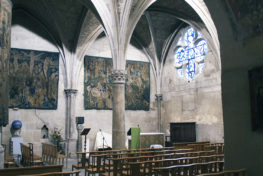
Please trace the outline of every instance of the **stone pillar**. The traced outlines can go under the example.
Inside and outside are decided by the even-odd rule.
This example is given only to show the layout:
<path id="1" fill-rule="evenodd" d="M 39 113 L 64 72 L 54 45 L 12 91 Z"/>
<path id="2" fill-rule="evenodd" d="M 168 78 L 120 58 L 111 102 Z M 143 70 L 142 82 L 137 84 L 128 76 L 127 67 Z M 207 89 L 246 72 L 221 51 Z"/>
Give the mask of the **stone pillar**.
<path id="1" fill-rule="evenodd" d="M 0 168 L 4 168 L 4 150 L 2 145 L 2 126 L 6 126 L 8 123 L 8 93 L 9 95 L 8 88 L 8 78 L 9 62 L 10 56 L 11 26 L 12 6 L 12 2 L 9 0 L 0 0 Z"/>
<path id="2" fill-rule="evenodd" d="M 75 156 L 75 154 L 77 150 L 77 130 L 75 118 L 75 100 L 77 92 L 77 90 L 73 89 L 65 89 L 66 99 L 66 113 L 65 128 L 65 132 L 66 148 L 66 152 L 67 156 Z"/>
<path id="3" fill-rule="evenodd" d="M 112 118 L 112 148 L 116 150 L 123 149 L 125 149 L 126 136 L 125 127 L 125 70 L 113 70 L 112 73 L 112 82 L 113 80 L 112 89 L 113 93 L 112 108 L 112 113 L 113 111 Z"/>
<path id="4" fill-rule="evenodd" d="M 162 132 L 162 125 L 161 110 L 161 104 L 162 98 L 163 100 L 162 94 L 156 94 L 155 97 L 156 95 L 157 109 L 157 115 L 158 119 L 157 128 L 159 132 Z"/>

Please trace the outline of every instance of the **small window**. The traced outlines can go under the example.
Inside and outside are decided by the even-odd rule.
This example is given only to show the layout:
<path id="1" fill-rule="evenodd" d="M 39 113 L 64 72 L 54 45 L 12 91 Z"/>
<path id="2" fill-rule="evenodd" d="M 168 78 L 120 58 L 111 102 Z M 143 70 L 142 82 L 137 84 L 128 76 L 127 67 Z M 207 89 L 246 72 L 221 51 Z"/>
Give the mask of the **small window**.
<path id="1" fill-rule="evenodd" d="M 183 36 L 180 38 L 178 43 L 174 52 L 174 65 L 177 70 L 178 76 L 181 77 L 185 78 L 189 81 L 193 80 L 195 76 L 195 75 L 200 74 L 202 73 L 205 67 L 205 62 L 204 62 L 208 49 L 207 43 L 200 32 L 197 32 L 194 28 L 190 27 L 188 27 Z"/>
<path id="2" fill-rule="evenodd" d="M 42 139 L 47 139 L 48 137 L 48 129 L 45 124 L 41 129 L 41 133 Z"/>

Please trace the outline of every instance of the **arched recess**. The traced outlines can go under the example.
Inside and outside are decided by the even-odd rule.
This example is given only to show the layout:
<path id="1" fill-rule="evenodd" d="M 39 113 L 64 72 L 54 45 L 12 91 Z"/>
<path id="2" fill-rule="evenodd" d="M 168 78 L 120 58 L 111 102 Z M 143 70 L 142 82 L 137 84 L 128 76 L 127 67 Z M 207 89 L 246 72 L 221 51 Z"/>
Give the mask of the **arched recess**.
<path id="1" fill-rule="evenodd" d="M 221 69 L 221 63 L 217 48 L 217 44 L 213 38 L 210 32 L 202 19 L 199 15 L 189 4 L 181 2 L 182 9 L 186 9 L 192 13 L 187 13 L 182 10 L 174 9 L 166 4 L 159 1 L 158 4 L 153 4 L 149 7 L 141 18 L 138 24 L 139 25 L 147 23 L 149 25 L 140 30 L 136 30 L 137 28 L 136 26 L 133 36 L 134 41 L 138 44 L 136 47 L 144 52 L 152 66 L 155 78 L 156 86 L 156 94 L 163 94 L 163 80 L 166 75 L 164 77 L 163 73 L 165 70 L 166 65 L 174 65 L 171 63 L 167 63 L 167 58 L 172 57 L 170 52 L 172 49 L 174 41 L 178 35 L 178 31 L 188 25 L 192 26 L 201 32 L 209 45 L 210 50 L 213 54 L 215 58 L 214 61 L 219 73 Z M 155 32 L 157 26 L 153 27 L 153 23 L 157 20 L 152 20 L 153 15 L 150 13 L 157 14 L 165 14 L 169 18 L 176 18 L 180 23 L 176 24 L 178 28 L 172 28 L 174 29 L 166 39 L 162 39 L 162 45 L 156 45 L 156 40 L 160 41 L 158 38 L 158 33 Z M 218 106 L 220 110 L 217 114 L 215 119 L 220 119 L 220 124 L 217 128 L 220 129 L 220 139 L 216 141 L 220 142 L 223 141 L 222 136 L 223 136 L 222 115 L 221 94 L 220 89 L 217 98 L 221 100 L 219 101 Z M 162 130 L 164 132 L 169 131 L 169 127 L 165 124 Z M 167 124 L 169 122 L 165 120 L 165 115 L 162 115 L 161 119 Z M 143 32 L 149 29 L 149 36 Z M 159 26 L 164 26 L 164 19 Z M 220 72 L 218 78 L 217 82 L 220 82 Z M 172 106 L 173 104 L 172 102 L 170 109 L 174 109 Z M 162 102 L 166 101 L 167 95 Z M 145 35 L 140 35 L 139 32 L 143 33 Z M 167 28 L 167 31 L 172 29 L 171 28 Z M 188 85 L 190 90 L 192 86 Z M 165 112 L 167 110 L 163 109 L 161 110 Z M 166 3 L 170 3 L 170 1 L 166 1 Z M 207 138 L 208 141 L 211 138 Z M 193 83 L 196 84 L 201 84 L 199 83 Z M 215 142 L 215 139 L 212 140 Z M 216 83 L 219 85 L 220 83 Z M 164 86 L 167 87 L 167 85 Z"/>

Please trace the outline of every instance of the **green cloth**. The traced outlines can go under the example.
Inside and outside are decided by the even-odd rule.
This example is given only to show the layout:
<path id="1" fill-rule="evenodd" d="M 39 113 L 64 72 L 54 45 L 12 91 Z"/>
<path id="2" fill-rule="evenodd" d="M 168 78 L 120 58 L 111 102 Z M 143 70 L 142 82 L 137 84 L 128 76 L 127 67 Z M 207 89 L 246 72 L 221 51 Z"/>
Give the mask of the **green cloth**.
<path id="1" fill-rule="evenodd" d="M 140 138 L 140 128 L 131 128 L 131 149 L 138 149 L 139 148 Z"/>

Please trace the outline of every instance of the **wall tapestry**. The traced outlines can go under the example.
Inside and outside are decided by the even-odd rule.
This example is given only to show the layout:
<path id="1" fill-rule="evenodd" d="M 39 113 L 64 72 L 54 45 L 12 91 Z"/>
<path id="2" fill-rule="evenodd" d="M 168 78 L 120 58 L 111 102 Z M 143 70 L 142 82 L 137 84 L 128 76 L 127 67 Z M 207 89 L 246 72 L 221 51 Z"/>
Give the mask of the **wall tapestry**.
<path id="1" fill-rule="evenodd" d="M 10 52 L 10 42 L 11 36 L 10 38 L 11 28 L 11 17 L 12 11 L 11 13 L 12 6 L 9 1 L 4 1 L 0 0 L 0 127 L 2 126 L 6 126 L 8 123 L 8 71 L 8 67 Z"/>
<path id="2" fill-rule="evenodd" d="M 9 79 L 9 108 L 34 109 L 57 109 L 58 90 L 59 70 L 59 54 L 51 52 L 38 51 L 19 49 L 11 49 L 11 54 L 9 68 L 10 66 Z"/>
<path id="3" fill-rule="evenodd" d="M 112 63 L 112 59 L 108 58 L 97 57 L 91 56 L 85 56 L 84 66 L 85 68 L 85 77 L 84 94 L 85 92 L 84 103 L 85 109 L 94 109 L 103 110 L 112 109 L 112 88 L 111 84 L 112 82 L 111 77 Z M 149 63 L 136 61 L 127 61 L 126 67 L 127 73 L 125 87 L 125 106 L 126 110 L 149 110 L 150 96 L 150 70 Z"/>
<path id="4" fill-rule="evenodd" d="M 262 14 L 263 8 L 263 1 L 261 0 L 227 0 L 234 14 L 237 21 L 242 27 L 244 29 L 246 29 L 247 35 L 254 36 L 259 34 L 263 32 L 263 18 Z"/>

